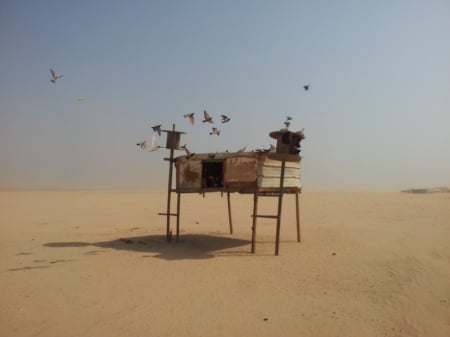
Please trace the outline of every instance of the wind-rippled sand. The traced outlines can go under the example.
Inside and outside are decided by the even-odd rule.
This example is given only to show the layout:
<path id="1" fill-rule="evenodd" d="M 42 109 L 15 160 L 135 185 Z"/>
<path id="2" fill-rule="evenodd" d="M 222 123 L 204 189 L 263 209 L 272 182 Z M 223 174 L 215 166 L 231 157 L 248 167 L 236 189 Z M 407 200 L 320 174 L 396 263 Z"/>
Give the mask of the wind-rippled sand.
<path id="1" fill-rule="evenodd" d="M 157 214 L 165 211 L 167 197 L 165 192 L 148 191 L 48 190 L 23 191 L 3 190 L 0 195 L 0 330 L 2 336 L 121 336 L 369 336 L 450 336 L 450 194 L 403 194 L 399 192 L 346 192 L 304 191 L 301 196 L 302 242 L 296 243 L 294 196 L 285 195 L 282 219 L 280 255 L 274 257 L 275 220 L 259 219 L 255 255 L 250 254 L 252 195 L 231 194 L 234 235 L 229 234 L 226 198 L 217 193 L 182 195 L 180 242 L 165 242 L 166 218 Z M 260 215 L 276 212 L 276 198 L 260 198 Z"/>

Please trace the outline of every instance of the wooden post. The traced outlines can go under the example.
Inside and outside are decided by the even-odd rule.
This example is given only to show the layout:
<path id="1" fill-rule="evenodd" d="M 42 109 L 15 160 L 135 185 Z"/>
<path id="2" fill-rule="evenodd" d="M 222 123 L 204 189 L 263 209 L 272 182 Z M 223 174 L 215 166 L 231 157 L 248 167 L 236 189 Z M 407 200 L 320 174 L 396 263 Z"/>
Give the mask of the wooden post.
<path id="1" fill-rule="evenodd" d="M 176 242 L 180 241 L 179 240 L 179 233 L 180 215 L 180 203 L 181 193 L 178 192 L 178 189 L 177 191 L 177 207 L 176 224 Z"/>
<path id="2" fill-rule="evenodd" d="M 230 193 L 231 192 L 227 191 L 227 196 L 228 212 L 229 222 L 230 234 L 233 234 L 232 216 L 231 211 L 230 194 Z"/>
<path id="3" fill-rule="evenodd" d="M 282 205 L 282 201 L 284 190 L 284 184 L 285 164 L 286 161 L 284 157 L 282 161 L 282 162 L 280 178 L 280 183 L 278 201 L 277 221 L 276 230 L 276 238 L 275 251 L 275 255 L 279 255 L 279 249 L 280 231 L 281 219 Z"/>
<path id="4" fill-rule="evenodd" d="M 167 223 L 166 236 L 166 240 L 169 242 L 171 240 L 170 225 L 170 221 L 171 199 L 172 183 L 173 163 L 174 149 L 172 148 L 170 149 L 169 168 L 168 191 L 167 206 Z M 173 124 L 173 131 L 175 131 L 175 124 Z"/>
<path id="5" fill-rule="evenodd" d="M 256 190 L 254 193 L 254 197 L 253 204 L 254 202 L 253 212 L 252 231 L 252 235 L 251 252 L 252 254 L 255 253 L 255 249 L 256 233 L 257 214 L 258 193 Z"/>
<path id="6" fill-rule="evenodd" d="M 296 189 L 295 197 L 296 207 L 296 213 L 297 231 L 297 241 L 299 242 L 301 241 L 300 228 L 300 212 L 299 195 L 299 191 L 300 190 Z"/>

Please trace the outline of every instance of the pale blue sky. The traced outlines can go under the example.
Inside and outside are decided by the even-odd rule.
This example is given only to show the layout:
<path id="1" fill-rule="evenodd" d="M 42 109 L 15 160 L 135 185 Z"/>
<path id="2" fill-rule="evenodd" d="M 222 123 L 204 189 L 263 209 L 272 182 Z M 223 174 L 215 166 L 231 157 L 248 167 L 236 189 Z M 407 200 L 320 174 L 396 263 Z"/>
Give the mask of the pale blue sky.
<path id="1" fill-rule="evenodd" d="M 282 127 L 285 116 L 293 116 L 291 130 L 305 129 L 306 138 L 302 143 L 302 174 L 304 188 L 404 188 L 424 186 L 450 185 L 450 1 L 437 1 L 112 1 L 18 1 L 0 0 L 0 187 L 159 188 L 167 185 L 167 151 L 144 152 L 135 145 L 139 140 L 152 138 L 151 125 L 160 124 L 169 129 L 174 122 L 178 130 L 188 132 L 181 139 L 196 153 L 266 147 L 274 141 L 267 134 Z M 208 110 L 222 130 L 220 137 L 209 136 L 210 126 L 199 122 L 192 126 L 181 116 L 192 111 L 200 121 L 203 109 Z M 55 85 L 50 82 L 49 67 L 64 75 Z M 220 114 L 230 115 L 232 121 L 224 126 L 218 123 Z M 85 96 L 85 103 L 76 102 L 77 96 Z M 303 84 L 310 84 L 310 92 L 302 90 Z"/>

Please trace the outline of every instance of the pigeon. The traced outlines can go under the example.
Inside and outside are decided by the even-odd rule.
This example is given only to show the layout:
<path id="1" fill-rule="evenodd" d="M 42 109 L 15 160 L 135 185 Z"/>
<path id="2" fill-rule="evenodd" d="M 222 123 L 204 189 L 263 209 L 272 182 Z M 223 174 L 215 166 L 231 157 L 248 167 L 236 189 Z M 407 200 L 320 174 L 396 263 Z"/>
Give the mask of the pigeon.
<path id="1" fill-rule="evenodd" d="M 149 152 L 153 152 L 158 150 L 161 147 L 159 146 L 158 146 L 155 135 L 153 135 L 151 147 L 149 151 Z"/>
<path id="2" fill-rule="evenodd" d="M 189 118 L 190 123 L 193 125 L 194 125 L 194 113 L 187 113 L 189 114 L 184 114 L 183 117 L 188 118 Z"/>
<path id="3" fill-rule="evenodd" d="M 309 89 L 309 83 L 308 85 L 304 85 L 303 87 L 305 91 L 308 91 Z"/>
<path id="4" fill-rule="evenodd" d="M 212 117 L 210 117 L 206 110 L 203 111 L 204 115 L 204 120 L 202 121 L 203 123 L 207 122 L 210 123 L 214 123 L 212 119 Z"/>
<path id="5" fill-rule="evenodd" d="M 141 147 L 141 149 L 145 150 L 147 146 L 147 140 L 143 140 L 143 141 L 137 143 L 136 145 L 140 147 Z"/>
<path id="6" fill-rule="evenodd" d="M 260 149 L 254 150 L 257 152 L 261 152 L 265 153 L 270 152 L 274 152 L 276 148 L 274 145 L 270 144 L 269 148 L 267 149 L 266 149 L 262 147 Z"/>
<path id="7" fill-rule="evenodd" d="M 246 148 L 246 146 L 244 146 L 244 147 L 238 150 L 238 152 L 245 152 Z"/>
<path id="8" fill-rule="evenodd" d="M 52 83 L 56 83 L 56 81 L 60 78 L 64 76 L 62 75 L 57 75 L 54 70 L 50 68 L 50 70 L 52 77 L 51 81 Z"/>
<path id="9" fill-rule="evenodd" d="M 154 125 L 156 126 L 152 126 L 153 131 L 158 133 L 159 136 L 161 136 L 161 125 Z"/>
<path id="10" fill-rule="evenodd" d="M 180 147 L 180 148 L 185 150 L 186 154 L 186 158 L 188 159 L 194 155 L 196 154 L 194 153 L 193 153 L 187 148 L 186 144 Z"/>
<path id="11" fill-rule="evenodd" d="M 212 132 L 210 132 L 210 135 L 216 134 L 218 137 L 220 134 L 220 130 L 217 128 L 213 127 L 212 130 Z"/>
<path id="12" fill-rule="evenodd" d="M 286 121 L 289 121 L 293 119 L 291 116 L 286 116 Z"/>
<path id="13" fill-rule="evenodd" d="M 78 100 L 76 101 L 80 103 L 85 101 L 85 98 L 83 96 L 79 96 L 76 100 Z"/>
<path id="14" fill-rule="evenodd" d="M 222 121 L 222 123 L 226 123 L 230 121 L 230 118 L 225 115 L 221 115 L 222 119 L 221 123 Z"/>
<path id="15" fill-rule="evenodd" d="M 284 124 L 287 130 L 289 128 L 290 124 L 290 122 L 286 120 L 284 123 Z"/>

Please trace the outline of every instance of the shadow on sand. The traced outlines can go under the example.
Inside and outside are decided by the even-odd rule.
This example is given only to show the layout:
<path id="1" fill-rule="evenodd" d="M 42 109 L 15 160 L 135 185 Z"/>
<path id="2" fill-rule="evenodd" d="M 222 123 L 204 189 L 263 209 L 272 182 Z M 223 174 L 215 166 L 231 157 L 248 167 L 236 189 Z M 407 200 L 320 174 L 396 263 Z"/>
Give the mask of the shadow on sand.
<path id="1" fill-rule="evenodd" d="M 146 253 L 143 257 L 154 257 L 169 260 L 194 259 L 203 259 L 221 256 L 235 256 L 250 255 L 250 241 L 228 237 L 197 234 L 186 234 L 181 235 L 177 243 L 174 238 L 171 242 L 166 242 L 166 235 L 152 235 L 120 238 L 111 241 L 93 242 L 50 242 L 43 245 L 47 247 L 57 248 L 80 247 L 90 246 L 105 249 L 111 249 L 122 250 Z M 103 251 L 94 250 L 84 253 L 88 255 L 97 255 Z M 249 247 L 239 248 L 243 246 Z"/>

